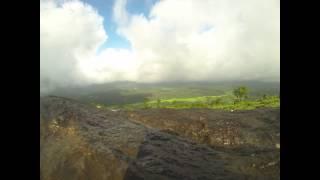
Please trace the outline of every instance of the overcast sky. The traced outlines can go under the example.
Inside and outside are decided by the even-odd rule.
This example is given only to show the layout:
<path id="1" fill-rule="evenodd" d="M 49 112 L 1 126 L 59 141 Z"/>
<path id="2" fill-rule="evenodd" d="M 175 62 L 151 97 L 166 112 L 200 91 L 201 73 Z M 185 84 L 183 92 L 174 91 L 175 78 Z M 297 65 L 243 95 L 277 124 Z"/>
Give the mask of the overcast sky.
<path id="1" fill-rule="evenodd" d="M 46 91 L 55 86 L 80 85 L 91 83 L 100 83 L 125 80 L 143 82 L 152 82 L 180 80 L 213 80 L 250 80 L 279 81 L 280 75 L 280 0 L 158 0 L 40 0 L 40 91 Z"/>

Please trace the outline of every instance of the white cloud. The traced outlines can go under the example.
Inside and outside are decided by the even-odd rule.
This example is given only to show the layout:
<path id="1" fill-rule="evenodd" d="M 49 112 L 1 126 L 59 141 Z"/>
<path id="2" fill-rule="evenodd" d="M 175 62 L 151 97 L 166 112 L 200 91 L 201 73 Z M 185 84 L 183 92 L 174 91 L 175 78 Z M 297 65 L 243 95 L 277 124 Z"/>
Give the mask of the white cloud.
<path id="1" fill-rule="evenodd" d="M 108 82 L 115 81 L 128 80 L 135 81 L 137 78 L 137 72 L 135 71 L 138 67 L 138 61 L 135 55 L 132 51 L 125 49 L 121 49 L 107 48 L 97 55 L 87 59 L 84 59 L 80 64 L 80 68 L 91 82 L 98 83 Z"/>
<path id="2" fill-rule="evenodd" d="M 108 38 L 103 26 L 103 18 L 92 7 L 77 0 L 69 1 L 40 0 L 40 84 L 43 89 L 49 87 L 47 81 L 54 85 L 79 84 L 87 82 L 106 82 L 120 80 L 145 81 L 196 80 L 243 80 L 247 79 L 268 80 L 279 80 L 280 66 L 280 4 L 279 0 L 192 0 L 161 0 L 152 7 L 149 17 L 131 14 L 126 11 L 126 0 L 116 0 L 113 11 L 113 18 L 118 24 L 118 33 L 130 41 L 132 50 L 108 48 L 96 55 L 97 48 Z"/>
<path id="3" fill-rule="evenodd" d="M 157 3 L 151 10 L 150 17 L 146 17 L 141 15 L 130 15 L 130 21 L 127 25 L 120 24 L 119 30 L 122 35 L 129 39 L 142 65 L 137 71 L 139 71 L 138 79 L 150 81 L 165 80 L 203 80 L 248 79 L 271 80 L 279 80 L 280 52 L 280 4 L 278 0 L 263 0 L 259 1 L 251 0 L 187 0 L 183 1 L 179 0 L 164 0 Z M 153 54 L 153 58 L 145 58 L 145 52 Z M 128 14 L 127 12 L 122 12 L 122 14 Z M 145 75 L 150 73 L 150 77 Z M 126 8 L 118 8 L 124 10 Z"/>
<path id="4" fill-rule="evenodd" d="M 90 6 L 78 1 L 65 1 L 41 0 L 40 3 L 40 91 L 45 91 L 51 88 L 51 86 L 62 86 L 85 83 L 86 77 L 79 69 L 80 58 L 89 57 L 95 54 L 96 49 L 108 38 L 103 27 L 103 18 Z"/>
<path id="5" fill-rule="evenodd" d="M 126 8 L 127 0 L 116 0 L 114 4 L 113 11 L 113 17 L 114 19 L 117 23 L 118 24 L 122 26 L 127 24 L 129 21 L 129 16 L 125 8 Z"/>

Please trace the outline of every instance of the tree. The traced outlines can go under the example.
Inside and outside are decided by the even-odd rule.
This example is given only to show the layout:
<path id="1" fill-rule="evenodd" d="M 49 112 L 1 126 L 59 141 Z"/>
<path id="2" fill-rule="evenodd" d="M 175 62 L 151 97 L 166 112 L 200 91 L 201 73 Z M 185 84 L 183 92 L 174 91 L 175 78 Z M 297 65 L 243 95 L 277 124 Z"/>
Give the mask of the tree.
<path id="1" fill-rule="evenodd" d="M 157 99 L 157 108 L 161 108 L 160 107 L 161 100 L 159 99 Z"/>
<path id="2" fill-rule="evenodd" d="M 177 101 L 175 99 L 173 102 L 172 100 L 172 104 L 174 107 L 177 103 Z"/>
<path id="3" fill-rule="evenodd" d="M 216 99 L 215 104 L 218 105 L 222 103 L 222 101 L 221 97 L 220 97 Z"/>
<path id="4" fill-rule="evenodd" d="M 267 95 L 265 94 L 263 94 L 262 98 L 263 100 L 267 99 Z"/>
<path id="5" fill-rule="evenodd" d="M 263 94 L 261 98 L 258 100 L 263 103 L 264 101 L 268 99 L 268 96 L 265 94 Z"/>
<path id="6" fill-rule="evenodd" d="M 244 86 L 240 86 L 242 87 L 239 87 L 233 90 L 233 93 L 236 98 L 237 101 L 241 101 L 246 98 L 248 97 L 248 88 Z"/>

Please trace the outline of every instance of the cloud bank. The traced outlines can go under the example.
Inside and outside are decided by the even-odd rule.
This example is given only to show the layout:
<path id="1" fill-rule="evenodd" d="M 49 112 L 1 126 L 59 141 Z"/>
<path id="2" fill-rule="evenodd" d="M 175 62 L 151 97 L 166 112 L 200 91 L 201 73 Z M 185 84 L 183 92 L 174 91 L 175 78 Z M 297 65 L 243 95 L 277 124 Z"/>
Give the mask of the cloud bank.
<path id="1" fill-rule="evenodd" d="M 92 83 L 99 83 L 122 80 L 126 80 L 142 82 L 170 81 L 177 80 L 185 81 L 210 80 L 214 81 L 227 80 L 252 80 L 279 81 L 280 73 L 280 0 L 262 0 L 258 1 L 252 0 L 161 0 L 153 6 L 148 16 L 141 14 L 131 14 L 126 10 L 127 0 L 116 0 L 114 4 L 113 18 L 118 26 L 117 32 L 131 43 L 132 49 L 107 48 L 97 53 L 97 50 L 102 43 L 107 40 L 107 33 L 103 28 L 103 18 L 92 7 L 77 0 L 67 1 L 40 0 L 40 7 L 40 86 L 44 90 L 51 86 Z"/>
<path id="2" fill-rule="evenodd" d="M 82 58 L 94 56 L 97 48 L 108 38 L 103 27 L 103 18 L 90 6 L 80 2 L 81 1 L 60 1 L 40 0 L 40 92 L 49 90 L 54 87 L 86 83 L 88 81 L 86 76 L 79 67 L 79 64 Z"/>

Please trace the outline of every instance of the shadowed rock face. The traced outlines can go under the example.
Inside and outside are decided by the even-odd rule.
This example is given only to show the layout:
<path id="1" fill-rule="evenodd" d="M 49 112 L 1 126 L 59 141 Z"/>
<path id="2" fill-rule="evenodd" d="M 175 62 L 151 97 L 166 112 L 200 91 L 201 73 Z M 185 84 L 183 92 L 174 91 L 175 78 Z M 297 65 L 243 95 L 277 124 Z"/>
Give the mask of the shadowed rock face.
<path id="1" fill-rule="evenodd" d="M 263 112 L 257 115 L 246 115 L 244 111 L 237 115 L 231 114 L 220 114 L 211 110 L 201 111 L 190 110 L 185 112 L 156 110 L 128 112 L 121 111 L 115 112 L 102 110 L 68 99 L 56 97 L 40 97 L 40 175 L 42 180 L 116 180 L 120 179 L 131 180 L 138 179 L 163 180 L 230 179 L 279 179 L 279 149 L 269 146 L 277 142 L 277 138 L 270 139 L 266 143 L 246 140 L 247 135 L 259 138 L 266 136 L 265 131 L 271 129 L 271 133 L 278 133 L 278 117 L 270 114 L 277 114 L 277 110 L 271 110 L 268 116 Z M 244 144 L 236 143 L 232 146 L 211 140 L 220 134 L 215 129 L 226 127 L 222 118 L 232 121 L 237 131 L 236 135 Z M 237 121 L 236 116 L 249 117 L 249 121 L 256 122 L 251 125 L 240 118 Z M 151 120 L 153 116 L 155 120 L 164 119 L 165 125 L 157 125 Z M 198 116 L 199 120 L 188 121 L 186 117 L 194 118 Z M 182 132 L 178 127 L 179 123 L 182 127 L 186 127 Z M 172 116 L 178 118 L 168 118 Z M 230 133 L 235 132 L 230 129 Z M 261 118 L 252 118 L 256 116 Z"/>
<path id="2" fill-rule="evenodd" d="M 113 179 L 115 180 L 122 179 L 126 171 L 130 159 L 135 158 L 139 147 L 147 131 L 147 129 L 141 125 L 135 124 L 122 118 L 118 115 L 111 112 L 102 112 L 95 109 L 70 100 L 53 97 L 40 98 L 40 125 L 41 129 L 40 136 L 40 161 L 41 179 L 45 180 L 48 179 L 56 180 L 61 179 Z"/>
<path id="3" fill-rule="evenodd" d="M 131 163 L 126 173 L 125 180 L 141 180 L 145 179 L 160 180 L 166 179 L 171 180 L 176 180 L 180 179 L 187 180 L 195 180 L 199 179 L 203 180 L 218 179 L 240 179 L 247 176 L 242 175 L 240 176 L 226 169 L 225 164 L 220 152 L 212 149 L 207 146 L 197 144 L 175 136 L 164 133 L 156 132 L 158 133 L 150 133 L 146 135 L 146 139 L 140 148 L 140 150 L 137 156 L 137 160 Z"/>

